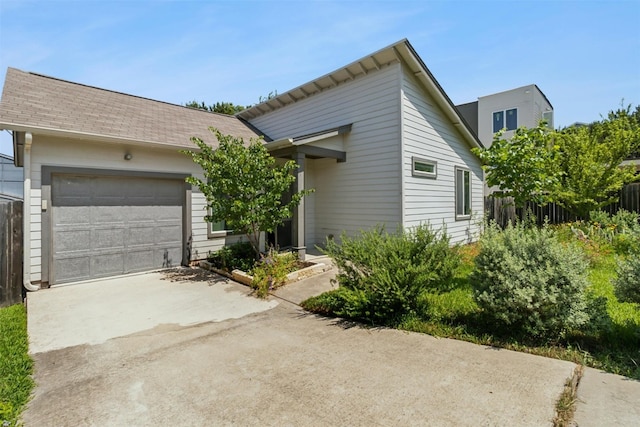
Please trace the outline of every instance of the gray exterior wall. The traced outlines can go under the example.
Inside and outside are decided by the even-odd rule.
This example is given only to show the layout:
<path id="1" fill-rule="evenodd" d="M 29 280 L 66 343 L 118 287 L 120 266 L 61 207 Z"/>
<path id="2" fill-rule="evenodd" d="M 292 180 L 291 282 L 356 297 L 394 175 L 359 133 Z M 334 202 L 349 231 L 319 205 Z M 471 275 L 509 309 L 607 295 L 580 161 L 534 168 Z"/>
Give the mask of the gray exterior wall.
<path id="1" fill-rule="evenodd" d="M 532 84 L 514 89 L 478 98 L 478 136 L 481 142 L 487 147 L 491 145 L 493 138 L 493 112 L 516 108 L 518 111 L 518 126 L 535 127 L 542 118 L 542 114 L 546 111 L 554 111 L 551 105 L 535 84 Z M 514 133 L 509 131 L 504 134 L 505 139 L 509 137 Z"/>
<path id="2" fill-rule="evenodd" d="M 474 240 L 479 234 L 483 211 L 483 173 L 479 159 L 471 153 L 469 145 L 436 105 L 433 99 L 421 86 L 414 76 L 405 71 L 403 74 L 402 95 L 403 195 L 403 223 L 405 227 L 413 227 L 428 221 L 435 229 L 445 227 L 453 242 L 468 242 Z M 456 219 L 455 210 L 455 168 L 468 169 L 471 173 L 471 198 L 472 216 L 464 220 Z M 412 160 L 413 156 L 438 163 L 436 179 L 412 174 Z"/>
<path id="3" fill-rule="evenodd" d="M 303 135 L 353 123 L 351 132 L 328 141 L 311 144 L 330 148 L 345 147 L 347 162 L 339 163 L 334 159 L 306 159 L 306 187 L 316 189 L 306 200 L 305 216 L 306 220 L 305 237 L 307 247 L 323 243 L 328 235 L 339 237 L 342 231 L 353 234 L 359 230 L 385 223 L 388 230 L 394 230 L 402 221 L 401 208 L 400 147 L 399 143 L 400 127 L 400 63 L 395 63 L 365 76 L 250 120 L 252 124 L 274 140 Z"/>
<path id="4" fill-rule="evenodd" d="M 473 131 L 477 135 L 478 133 L 478 101 L 468 103 L 455 106 L 469 125 Z"/>
<path id="5" fill-rule="evenodd" d="M 338 237 L 343 231 L 350 235 L 382 223 L 391 232 L 399 226 L 412 227 L 429 221 L 435 228 L 446 227 L 454 242 L 464 242 L 474 239 L 477 235 L 483 210 L 482 173 L 479 160 L 470 152 L 469 146 L 421 85 L 399 62 L 389 66 L 295 103 L 252 119 L 250 123 L 275 140 L 303 135 L 353 123 L 351 133 L 313 144 L 335 149 L 342 146 L 348 155 L 345 163 L 338 163 L 333 159 L 306 159 L 306 188 L 315 188 L 316 192 L 306 198 L 306 247 L 322 243 L 329 234 Z M 472 171 L 472 200 L 473 216 L 465 220 L 456 221 L 454 171 L 457 166 Z M 412 155 L 438 161 L 438 177 L 434 180 L 412 176 Z"/>
<path id="6" fill-rule="evenodd" d="M 117 171 L 124 176 L 140 174 L 179 174 L 201 176 L 201 170 L 185 155 L 178 152 L 176 148 L 156 147 L 148 145 L 129 145 L 34 135 L 32 148 L 31 203 L 31 277 L 33 282 L 48 281 L 48 275 L 50 225 L 43 221 L 45 208 L 50 208 L 51 204 L 50 194 L 43 190 L 42 179 L 43 166 L 76 168 L 81 167 L 86 170 L 95 170 L 98 175 L 101 170 Z M 186 195 L 186 211 L 190 217 L 184 219 L 188 229 L 184 230 L 192 240 L 192 259 L 205 259 L 209 251 L 213 251 L 238 240 L 240 236 L 225 236 L 209 239 L 207 235 L 207 225 L 203 218 L 206 213 L 206 201 L 204 195 L 196 189 L 192 189 Z M 130 153 L 133 158 L 128 161 L 124 159 L 124 153 Z"/>
<path id="7" fill-rule="evenodd" d="M 13 158 L 0 154 L 0 199 L 14 200 L 23 198 L 23 169 L 15 166 Z"/>

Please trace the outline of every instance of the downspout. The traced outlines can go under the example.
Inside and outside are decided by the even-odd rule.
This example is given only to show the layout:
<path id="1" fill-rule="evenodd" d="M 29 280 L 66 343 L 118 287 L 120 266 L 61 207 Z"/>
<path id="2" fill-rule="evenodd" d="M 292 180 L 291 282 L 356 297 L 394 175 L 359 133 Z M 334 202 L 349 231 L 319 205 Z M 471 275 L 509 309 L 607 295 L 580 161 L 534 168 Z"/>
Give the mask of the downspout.
<path id="1" fill-rule="evenodd" d="M 32 134 L 28 131 L 25 135 L 23 160 L 24 174 L 23 217 L 23 286 L 29 291 L 38 291 L 40 287 L 31 283 L 31 241 L 30 237 L 31 225 L 31 157 Z"/>

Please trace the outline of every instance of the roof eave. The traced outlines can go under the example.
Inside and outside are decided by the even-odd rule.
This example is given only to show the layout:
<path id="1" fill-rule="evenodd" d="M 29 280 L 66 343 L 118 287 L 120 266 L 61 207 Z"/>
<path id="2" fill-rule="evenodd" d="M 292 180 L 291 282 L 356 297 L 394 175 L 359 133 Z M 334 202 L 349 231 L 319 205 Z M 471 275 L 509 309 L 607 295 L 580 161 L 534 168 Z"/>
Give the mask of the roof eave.
<path id="1" fill-rule="evenodd" d="M 409 64 L 417 67 L 417 70 L 413 70 L 414 74 L 423 84 L 427 90 L 445 113 L 451 122 L 459 131 L 472 147 L 484 148 L 484 146 L 472 130 L 470 126 L 460 113 L 439 83 L 407 39 L 397 44 L 398 51 L 402 54 L 404 61 Z"/>
<path id="2" fill-rule="evenodd" d="M 51 128 L 22 124 L 0 122 L 0 129 L 6 129 L 18 132 L 30 132 L 37 135 L 44 135 L 63 138 L 88 139 L 92 141 L 136 145 L 152 145 L 158 147 L 181 149 L 187 149 L 187 146 L 165 142 L 154 141 L 120 137 L 86 132 L 65 130 L 61 129 Z M 198 148 L 194 146 L 193 149 Z"/>
<path id="3" fill-rule="evenodd" d="M 470 146 L 484 148 L 482 144 L 433 75 L 406 38 L 405 38 L 336 70 L 240 112 L 235 116 L 247 121 L 262 115 L 268 113 L 344 83 L 346 83 L 375 69 L 379 69 L 402 60 L 409 65 L 416 76 L 433 97 L 455 127 L 459 130 Z"/>

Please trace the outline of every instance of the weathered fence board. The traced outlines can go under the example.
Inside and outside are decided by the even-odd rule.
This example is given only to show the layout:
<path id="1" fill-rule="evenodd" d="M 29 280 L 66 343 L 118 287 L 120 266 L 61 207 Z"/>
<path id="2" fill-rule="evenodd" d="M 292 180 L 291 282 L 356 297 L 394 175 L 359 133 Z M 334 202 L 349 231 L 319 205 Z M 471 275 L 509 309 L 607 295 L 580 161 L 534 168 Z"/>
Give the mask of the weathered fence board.
<path id="1" fill-rule="evenodd" d="M 22 201 L 14 201 L 0 203 L 0 242 L 1 246 L 0 255 L 0 307 L 4 307 L 23 302 L 23 293 L 22 278 L 23 274 L 22 253 L 22 242 L 23 238 L 22 227 Z"/>
<path id="2" fill-rule="evenodd" d="M 512 198 L 499 198 L 490 196 L 485 198 L 485 211 L 488 219 L 493 220 L 499 225 L 504 226 L 509 222 L 522 217 L 522 209 L 517 209 L 513 206 L 513 202 Z M 539 206 L 532 202 L 527 202 L 524 209 L 531 212 L 536 218 L 539 225 L 546 221 L 552 224 L 558 224 L 587 219 L 576 216 L 555 203 L 551 203 L 545 206 Z M 612 204 L 601 209 L 613 215 L 620 209 L 624 209 L 628 211 L 640 213 L 640 183 L 634 183 L 626 185 L 620 192 L 618 203 Z"/>

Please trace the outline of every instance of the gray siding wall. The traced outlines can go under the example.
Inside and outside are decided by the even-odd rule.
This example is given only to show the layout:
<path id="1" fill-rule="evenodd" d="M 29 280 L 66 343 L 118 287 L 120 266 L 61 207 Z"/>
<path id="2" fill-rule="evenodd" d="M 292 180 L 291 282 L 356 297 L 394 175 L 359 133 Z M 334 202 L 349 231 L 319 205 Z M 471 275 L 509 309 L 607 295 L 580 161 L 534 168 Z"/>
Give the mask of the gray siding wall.
<path id="1" fill-rule="evenodd" d="M 403 150 L 403 162 L 404 212 L 403 223 L 405 227 L 412 227 L 428 222 L 436 229 L 445 227 L 453 242 L 465 242 L 475 239 L 479 233 L 483 212 L 483 177 L 480 161 L 470 151 L 469 145 L 446 117 L 431 97 L 411 74 L 405 72 L 402 87 L 402 101 L 403 119 L 402 128 Z M 472 219 L 462 220 L 455 220 L 455 181 L 454 175 L 456 166 L 471 170 L 472 186 Z M 412 176 L 412 156 L 437 162 L 437 179 Z"/>
<path id="2" fill-rule="evenodd" d="M 299 136 L 347 124 L 354 123 L 351 132 L 341 137 L 348 161 L 338 164 L 335 159 L 307 159 L 306 185 L 317 190 L 306 199 L 306 241 L 308 247 L 322 243 L 328 235 L 339 236 L 343 230 L 350 234 L 384 222 L 389 230 L 395 229 L 401 222 L 400 137 L 400 100 L 401 66 L 396 63 L 303 100 L 251 120 L 252 124 L 273 139 Z"/>

